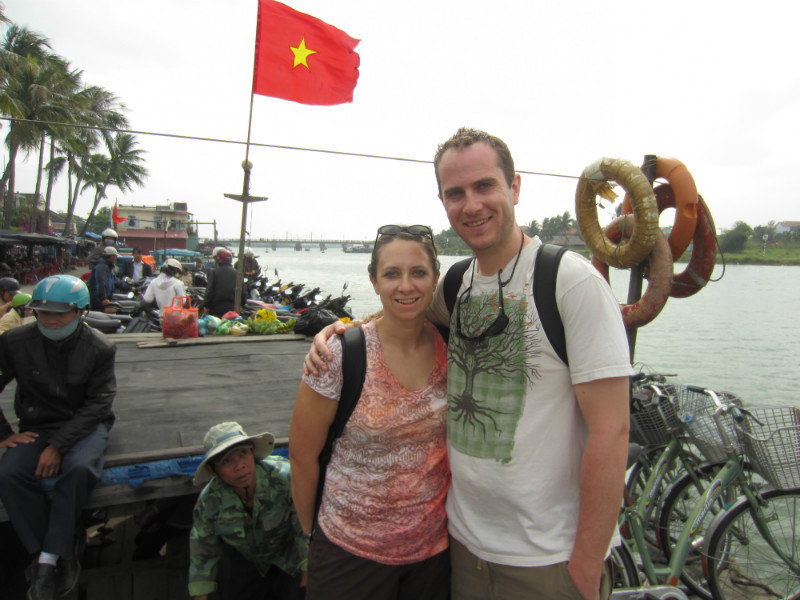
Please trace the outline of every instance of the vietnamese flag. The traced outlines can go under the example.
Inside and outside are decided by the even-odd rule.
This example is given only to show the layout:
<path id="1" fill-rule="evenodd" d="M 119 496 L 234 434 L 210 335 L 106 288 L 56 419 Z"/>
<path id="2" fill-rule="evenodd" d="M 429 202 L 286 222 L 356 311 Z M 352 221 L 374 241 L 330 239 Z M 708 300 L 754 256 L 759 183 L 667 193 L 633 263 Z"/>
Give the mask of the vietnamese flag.
<path id="1" fill-rule="evenodd" d="M 113 225 L 116 229 L 116 225 L 127 220 L 126 218 L 122 217 L 119 216 L 118 211 L 117 203 L 115 200 L 115 203 L 112 214 Z"/>
<path id="2" fill-rule="evenodd" d="M 300 12 L 273 0 L 259 0 L 258 21 L 256 37 L 253 83 L 253 93 L 314 105 L 333 105 L 352 101 L 353 93 L 359 74 L 360 57 L 354 50 L 359 41 L 340 30 L 314 17 Z"/>

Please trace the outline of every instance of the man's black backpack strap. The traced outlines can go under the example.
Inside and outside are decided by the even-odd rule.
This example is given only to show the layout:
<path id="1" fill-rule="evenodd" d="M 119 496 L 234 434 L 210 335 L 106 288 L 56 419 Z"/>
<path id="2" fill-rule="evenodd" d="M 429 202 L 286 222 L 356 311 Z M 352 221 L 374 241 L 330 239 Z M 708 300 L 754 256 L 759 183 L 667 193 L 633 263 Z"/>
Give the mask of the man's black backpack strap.
<path id="1" fill-rule="evenodd" d="M 551 244 L 543 244 L 540 248 L 535 261 L 533 284 L 533 295 L 536 308 L 546 336 L 554 350 L 561 360 L 568 365 L 564 327 L 558 308 L 555 295 L 557 274 L 560 262 L 566 248 Z"/>
<path id="2" fill-rule="evenodd" d="M 329 429 L 325 445 L 319 455 L 319 474 L 314 514 L 315 518 L 320 506 L 327 468 L 332 454 L 333 444 L 341 435 L 354 410 L 362 391 L 366 373 L 366 343 L 362 327 L 353 327 L 346 330 L 342 336 L 342 365 L 343 383 L 335 417 Z"/>
<path id="3" fill-rule="evenodd" d="M 555 294 L 556 281 L 559 265 L 566 248 L 551 244 L 542 244 L 537 255 L 534 268 L 533 287 L 534 302 L 548 340 L 561 360 L 568 365 L 565 335 L 562 320 L 557 306 Z M 452 314 L 463 276 L 473 258 L 458 261 L 445 273 L 444 288 L 444 296 L 448 312 Z"/>
<path id="4" fill-rule="evenodd" d="M 444 298 L 446 303 L 448 314 L 452 314 L 455 306 L 456 298 L 462 282 L 463 276 L 473 259 L 469 258 L 457 262 L 450 267 L 445 275 L 444 284 L 443 282 Z"/>

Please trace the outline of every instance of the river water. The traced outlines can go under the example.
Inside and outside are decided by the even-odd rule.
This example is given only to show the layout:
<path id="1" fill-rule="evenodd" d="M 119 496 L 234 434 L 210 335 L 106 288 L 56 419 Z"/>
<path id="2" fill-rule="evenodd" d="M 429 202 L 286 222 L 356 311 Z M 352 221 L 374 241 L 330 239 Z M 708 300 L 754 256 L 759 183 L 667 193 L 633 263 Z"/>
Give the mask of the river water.
<path id="1" fill-rule="evenodd" d="M 670 299 L 656 320 L 639 330 L 634 361 L 659 372 L 677 374 L 680 381 L 732 392 L 738 395 L 750 406 L 800 405 L 795 388 L 800 374 L 800 267 L 760 266 L 729 266 L 720 281 L 710 283 L 695 296 L 685 299 Z M 281 280 L 301 282 L 310 287 L 319 286 L 324 293 L 339 294 L 345 281 L 350 299 L 349 306 L 356 317 L 364 316 L 380 309 L 380 302 L 369 281 L 367 271 L 370 254 L 344 254 L 338 246 L 321 253 L 317 247 L 301 252 L 285 247 L 266 253 L 262 247 L 254 247 L 261 265 L 269 268 L 270 280 L 274 277 L 272 269 L 277 268 Z M 627 297 L 628 271 L 611 270 L 612 287 L 619 299 Z M 462 257 L 441 256 L 442 271 Z M 717 279 L 723 270 L 718 266 L 713 276 Z M 686 265 L 676 265 L 681 271 Z"/>

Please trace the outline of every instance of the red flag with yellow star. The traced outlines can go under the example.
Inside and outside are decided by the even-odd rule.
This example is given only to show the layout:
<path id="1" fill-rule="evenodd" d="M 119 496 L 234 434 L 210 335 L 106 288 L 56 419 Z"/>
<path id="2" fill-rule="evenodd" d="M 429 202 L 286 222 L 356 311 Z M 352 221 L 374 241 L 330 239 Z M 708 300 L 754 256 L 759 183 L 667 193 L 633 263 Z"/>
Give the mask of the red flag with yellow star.
<path id="1" fill-rule="evenodd" d="M 344 32 L 312 16 L 302 13 L 273 0 L 259 0 L 258 22 L 256 38 L 253 89 L 254 94 L 270 96 L 312 105 L 333 105 L 352 101 L 353 93 L 359 74 L 360 57 L 354 50 L 360 40 L 352 38 Z"/>

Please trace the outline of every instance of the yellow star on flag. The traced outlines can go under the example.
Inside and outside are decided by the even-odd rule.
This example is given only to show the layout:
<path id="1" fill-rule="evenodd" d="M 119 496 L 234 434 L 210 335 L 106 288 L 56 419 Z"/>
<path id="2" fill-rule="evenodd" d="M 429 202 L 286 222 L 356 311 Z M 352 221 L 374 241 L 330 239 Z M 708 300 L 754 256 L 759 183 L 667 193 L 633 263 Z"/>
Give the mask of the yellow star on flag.
<path id="1" fill-rule="evenodd" d="M 299 45 L 296 47 L 289 46 L 294 55 L 294 61 L 293 68 L 301 64 L 310 70 L 307 61 L 307 57 L 317 52 L 313 50 L 306 48 L 304 36 Z"/>

